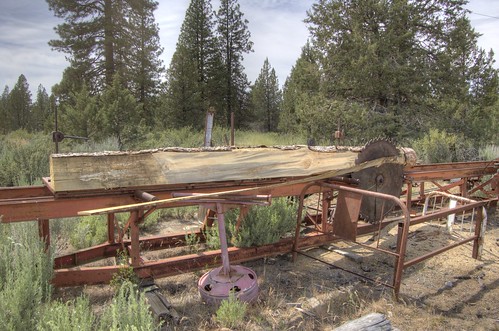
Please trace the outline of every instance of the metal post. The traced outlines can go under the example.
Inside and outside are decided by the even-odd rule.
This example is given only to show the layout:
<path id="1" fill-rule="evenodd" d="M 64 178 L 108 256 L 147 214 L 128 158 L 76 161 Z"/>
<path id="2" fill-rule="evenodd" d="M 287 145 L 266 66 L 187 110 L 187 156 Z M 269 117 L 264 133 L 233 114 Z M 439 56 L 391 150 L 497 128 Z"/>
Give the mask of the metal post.
<path id="1" fill-rule="evenodd" d="M 58 106 L 57 102 L 58 104 L 57 98 L 55 98 L 54 111 L 55 120 L 54 118 L 55 124 L 55 132 L 58 132 L 58 112 L 57 114 Z M 59 153 L 59 148 L 57 138 L 55 141 L 55 152 L 56 154 Z"/>
<path id="2" fill-rule="evenodd" d="M 411 213 L 412 203 L 412 182 L 410 181 L 406 181 L 406 187 L 407 185 L 406 194 L 406 206 L 409 212 L 410 213 Z"/>
<path id="3" fill-rule="evenodd" d="M 115 243 L 115 214 L 113 213 L 111 213 L 107 215 L 108 236 L 108 243 L 112 244 Z"/>
<path id="4" fill-rule="evenodd" d="M 221 250 L 222 266 L 223 266 L 221 274 L 228 275 L 230 274 L 230 263 L 229 258 L 227 241 L 225 229 L 224 216 L 224 209 L 221 203 L 216 204 L 217 211 L 219 239 L 220 239 Z"/>
<path id="5" fill-rule="evenodd" d="M 139 221 L 139 211 L 137 210 L 133 210 L 135 211 L 131 211 L 131 220 L 130 224 L 131 234 L 131 253 L 132 267 L 136 267 L 140 265 L 140 250 L 139 233 L 139 229 L 138 225 Z"/>
<path id="6" fill-rule="evenodd" d="M 484 219 L 484 213 L 486 218 L 486 212 L 484 208 L 483 207 L 479 207 L 476 211 L 477 215 L 476 217 L 475 230 L 475 238 L 473 243 L 472 256 L 475 259 L 481 259 L 481 254 L 483 249 L 484 235 L 486 223 L 484 227 L 483 225 Z"/>
<path id="7" fill-rule="evenodd" d="M 38 221 L 39 237 L 44 241 L 45 245 L 45 250 L 49 249 L 50 243 L 50 231 L 49 220 L 47 219 L 40 219 Z"/>
<path id="8" fill-rule="evenodd" d="M 234 112 L 231 112 L 231 138 L 230 144 L 231 146 L 235 146 L 235 132 L 234 134 L 235 127 L 234 129 L 235 125 Z"/>

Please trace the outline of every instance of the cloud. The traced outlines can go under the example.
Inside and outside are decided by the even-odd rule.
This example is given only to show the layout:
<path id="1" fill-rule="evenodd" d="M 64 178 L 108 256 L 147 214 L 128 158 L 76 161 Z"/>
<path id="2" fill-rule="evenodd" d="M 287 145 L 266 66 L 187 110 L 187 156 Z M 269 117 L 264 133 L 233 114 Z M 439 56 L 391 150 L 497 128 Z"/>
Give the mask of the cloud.
<path id="1" fill-rule="evenodd" d="M 290 73 L 292 67 L 300 55 L 301 51 L 309 36 L 308 29 L 303 21 L 306 17 L 306 11 L 312 5 L 313 1 L 271 0 L 258 1 L 256 0 L 246 0 L 241 2 L 241 9 L 245 14 L 245 18 L 249 19 L 249 29 L 252 35 L 252 39 L 254 43 L 254 53 L 247 54 L 244 63 L 248 77 L 254 83 L 266 58 L 268 58 L 271 65 L 276 71 L 280 85 L 284 84 L 286 78 Z"/>
<path id="2" fill-rule="evenodd" d="M 0 7 L 0 31 L 4 31 L 0 36 L 0 84 L 7 85 L 12 88 L 21 74 L 25 75 L 32 91 L 36 91 L 37 85 L 42 84 L 48 90 L 61 79 L 63 70 L 67 65 L 64 55 L 51 50 L 48 41 L 57 37 L 53 29 L 60 21 L 51 15 L 45 2 L 35 2 L 23 0 L 18 2 L 4 2 Z"/>
<path id="3" fill-rule="evenodd" d="M 48 90 L 62 78 L 62 72 L 68 65 L 64 54 L 51 50 L 47 43 L 51 39 L 58 39 L 53 28 L 62 21 L 55 17 L 44 0 L 0 0 L 0 89 L 7 85 L 12 88 L 20 74 L 25 74 L 33 91 L 39 84 L 43 84 Z M 314 0 L 238 0 L 245 18 L 249 20 L 249 29 L 252 35 L 251 39 L 254 43 L 254 52 L 246 55 L 243 63 L 250 81 L 255 82 L 266 57 L 275 70 L 282 85 L 296 61 L 309 35 L 303 19 Z M 161 57 L 167 67 L 170 63 L 189 1 L 185 0 L 171 1 L 159 1 L 158 9 L 155 13 L 156 22 L 160 28 L 160 40 L 164 51 Z M 471 0 L 466 7 L 472 11 L 469 17 L 477 32 L 482 34 L 478 41 L 479 45 L 487 51 L 492 48 L 499 53 L 499 39 L 496 34 L 499 29 L 499 20 L 481 15 L 485 14 L 490 16 L 499 17 L 499 6 L 494 5 L 498 1 L 482 0 Z M 213 10 L 218 10 L 220 0 L 212 0 Z"/>

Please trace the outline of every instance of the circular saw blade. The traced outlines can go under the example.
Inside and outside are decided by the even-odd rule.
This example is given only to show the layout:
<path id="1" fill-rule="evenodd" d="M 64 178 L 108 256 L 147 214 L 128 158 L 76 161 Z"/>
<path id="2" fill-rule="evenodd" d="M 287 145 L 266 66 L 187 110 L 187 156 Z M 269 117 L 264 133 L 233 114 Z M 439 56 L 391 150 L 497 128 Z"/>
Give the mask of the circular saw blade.
<path id="1" fill-rule="evenodd" d="M 398 197 L 400 196 L 403 183 L 403 170 L 404 166 L 399 164 L 384 164 L 378 167 L 367 168 L 352 174 L 352 178 L 359 179 L 359 188 L 371 191 L 388 194 Z M 377 139 L 366 144 L 356 160 L 356 164 L 360 164 L 364 162 L 373 160 L 384 157 L 397 156 L 399 152 L 395 145 L 390 140 Z M 393 208 L 393 203 L 382 199 L 364 196 L 360 211 L 361 217 L 368 221 L 373 223 L 382 219 L 383 215 L 389 212 Z"/>

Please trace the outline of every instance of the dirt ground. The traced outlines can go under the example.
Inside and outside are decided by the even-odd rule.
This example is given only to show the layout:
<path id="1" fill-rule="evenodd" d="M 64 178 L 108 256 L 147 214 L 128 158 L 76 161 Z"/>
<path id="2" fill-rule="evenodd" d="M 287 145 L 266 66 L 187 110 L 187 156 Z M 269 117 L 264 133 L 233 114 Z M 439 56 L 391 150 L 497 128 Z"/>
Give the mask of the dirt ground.
<path id="1" fill-rule="evenodd" d="M 396 329 L 404 330 L 499 330 L 499 213 L 495 210 L 489 214 L 482 260 L 471 259 L 472 244 L 465 244 L 409 268 L 404 272 L 399 301 L 394 300 L 391 289 L 379 284 L 383 282 L 391 283 L 393 258 L 387 255 L 370 251 L 341 242 L 308 250 L 306 254 L 324 261 L 320 262 L 306 256 L 299 256 L 294 264 L 289 255 L 285 255 L 257 260 L 243 264 L 255 271 L 258 276 L 260 292 L 257 302 L 249 306 L 245 318 L 237 329 L 244 330 L 331 330 L 345 322 L 373 312 L 384 313 Z M 163 294 L 181 316 L 180 324 L 169 325 L 163 329 L 180 330 L 217 330 L 221 328 L 214 318 L 217 309 L 201 302 L 197 288 L 197 281 L 206 270 L 155 280 Z M 441 223 L 423 224 L 410 228 L 408 257 L 418 256 L 430 250 L 469 234 L 469 225 L 466 221 L 462 226 L 457 222 L 453 234 L 449 234 Z M 71 298 L 82 293 L 89 295 L 95 311 L 99 312 L 109 301 L 113 293 L 109 286 L 89 286 L 56 290 L 56 297 Z M 183 229 L 190 231 L 199 225 L 193 220 L 186 222 L 165 221 L 157 228 L 163 232 L 173 232 Z M 395 239 L 395 228 L 384 237 L 380 245 L 388 250 L 392 247 Z M 336 267 L 348 269 L 377 281 L 371 282 Z M 339 254 L 333 249 L 340 249 L 353 255 L 354 259 Z M 372 243 L 367 236 L 358 238 L 359 242 Z"/>

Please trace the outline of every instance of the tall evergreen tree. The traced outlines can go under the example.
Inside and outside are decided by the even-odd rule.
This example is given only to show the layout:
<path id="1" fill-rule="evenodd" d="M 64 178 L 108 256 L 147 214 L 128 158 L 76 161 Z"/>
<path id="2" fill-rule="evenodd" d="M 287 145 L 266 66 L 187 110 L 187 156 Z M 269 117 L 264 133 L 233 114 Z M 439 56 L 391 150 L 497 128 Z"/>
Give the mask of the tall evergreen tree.
<path id="1" fill-rule="evenodd" d="M 161 91 L 162 85 L 162 81 L 165 70 L 163 63 L 160 59 L 163 49 L 160 45 L 159 34 L 159 28 L 155 21 L 153 12 L 157 9 L 158 2 L 150 0 L 129 0 L 130 7 L 128 12 L 127 29 L 127 35 L 129 58 L 126 64 L 128 74 L 127 76 L 130 83 L 129 88 L 137 99 L 142 105 L 143 110 L 142 114 L 145 119 L 148 126 L 152 126 L 154 121 L 154 109 L 157 105 L 158 97 Z"/>
<path id="2" fill-rule="evenodd" d="M 8 132 L 9 128 L 8 116 L 9 116 L 8 108 L 9 104 L 9 97 L 10 91 L 8 86 L 6 85 L 0 97 L 0 118 L 5 119 L 1 121 L 0 122 L 0 134 L 5 134 Z"/>
<path id="3" fill-rule="evenodd" d="M 45 88 L 41 84 L 38 86 L 35 103 L 33 105 L 32 109 L 30 123 L 31 121 L 30 129 L 33 131 L 43 131 L 47 128 L 47 124 L 53 122 L 49 115 L 50 113 L 50 104 L 49 97 Z"/>
<path id="4" fill-rule="evenodd" d="M 256 80 L 251 92 L 251 104 L 256 123 L 265 131 L 270 132 L 277 130 L 278 124 L 282 101 L 282 95 L 274 68 L 271 67 L 268 58 L 266 58 L 259 75 Z"/>
<path id="5" fill-rule="evenodd" d="M 70 0 L 47 0 L 50 9 L 54 12 L 55 16 L 64 19 L 64 23 L 58 25 L 55 30 L 61 39 L 49 41 L 49 45 L 57 50 L 68 54 L 71 66 L 84 71 L 88 82 L 94 89 L 102 89 L 106 84 L 110 85 L 117 67 L 118 55 L 123 52 L 118 47 L 123 47 L 122 38 L 123 34 L 121 28 L 125 26 L 124 21 L 125 13 L 123 12 L 122 1 L 110 0 Z"/>
<path id="6" fill-rule="evenodd" d="M 190 125 L 194 127 L 200 127 L 204 124 L 205 112 L 210 107 L 219 108 L 222 103 L 219 96 L 218 89 L 219 82 L 217 76 L 221 70 L 220 65 L 221 61 L 214 31 L 213 11 L 209 0 L 192 0 L 186 12 L 177 44 L 176 50 L 168 70 L 167 108 L 170 109 L 170 113 L 178 113 L 178 125 Z"/>
<path id="7" fill-rule="evenodd" d="M 64 23 L 58 25 L 55 29 L 61 39 L 49 41 L 49 45 L 57 50 L 68 54 L 72 69 L 72 73 L 77 73 L 89 87 L 92 92 L 102 91 L 106 85 L 111 85 L 115 73 L 120 71 L 140 102 L 146 102 L 148 97 L 155 95 L 160 80 L 158 74 L 162 72 L 161 62 L 159 58 L 161 51 L 158 40 L 158 29 L 154 21 L 153 11 L 157 8 L 157 2 L 150 0 L 47 0 L 49 7 L 57 17 L 64 19 Z"/>
<path id="8" fill-rule="evenodd" d="M 321 54 L 320 61 L 324 82 L 322 86 L 328 98 L 352 100 L 363 103 L 371 109 L 373 120 L 385 118 L 379 123 L 398 122 L 394 125 L 401 134 L 403 130 L 414 135 L 425 128 L 425 124 L 448 123 L 451 130 L 461 131 L 463 123 L 469 121 L 469 110 L 477 100 L 473 95 L 485 95 L 489 96 L 480 107 L 493 104 L 497 97 L 497 71 L 492 66 L 493 60 L 479 49 L 476 42 L 478 35 L 471 27 L 464 8 L 466 0 L 449 1 L 445 0 L 419 1 L 415 0 L 373 1 L 349 0 L 319 0 L 308 13 L 307 21 L 315 46 Z M 442 121 L 427 121 L 428 115 L 435 119 L 441 115 Z"/>
<path id="9" fill-rule="evenodd" d="M 92 139 L 101 138 L 102 124 L 102 115 L 98 111 L 97 97 L 91 95 L 85 83 L 81 90 L 81 91 L 72 95 L 72 102 L 64 103 L 61 113 L 61 128 L 65 133 L 78 136 L 85 137 Z"/>
<path id="10" fill-rule="evenodd" d="M 298 132 L 303 130 L 302 121 L 308 115 L 300 113 L 301 106 L 309 98 L 320 93 L 320 74 L 319 57 L 317 53 L 311 46 L 308 40 L 303 48 L 300 56 L 292 68 L 290 73 L 285 82 L 283 89 L 283 100 L 279 123 L 279 130 L 286 132 Z"/>
<path id="11" fill-rule="evenodd" d="M 25 76 L 21 74 L 18 79 L 18 80 L 9 94 L 7 119 L 9 123 L 9 131 L 12 131 L 20 129 L 29 129 L 29 125 L 30 119 L 32 102 L 31 97 L 31 93 L 29 89 L 29 85 Z"/>
<path id="12" fill-rule="evenodd" d="M 138 137 L 138 134 L 143 123 L 140 116 L 139 110 L 140 106 L 131 92 L 126 88 L 121 76 L 118 72 L 113 79 L 113 84 L 106 89 L 102 96 L 101 112 L 97 115 L 102 118 L 103 132 L 104 136 L 111 136 L 116 138 L 118 143 L 119 149 L 122 150 L 134 140 Z"/>
<path id="13" fill-rule="evenodd" d="M 168 86 L 164 96 L 162 105 L 163 111 L 158 119 L 162 127 L 179 127 L 192 125 L 196 120 L 196 115 L 200 115 L 199 108 L 200 103 L 199 92 L 197 82 L 192 75 L 197 70 L 187 49 L 181 45 L 177 45 L 176 51 L 173 55 L 171 63 L 167 73 Z"/>
<path id="14" fill-rule="evenodd" d="M 224 68 L 223 75 L 223 86 L 221 86 L 224 92 L 224 112 L 226 123 L 230 124 L 230 117 L 232 112 L 234 112 L 239 123 L 244 122 L 247 99 L 247 92 L 249 83 L 242 64 L 245 54 L 253 51 L 253 44 L 250 40 L 251 35 L 248 29 L 248 20 L 243 18 L 243 14 L 240 10 L 240 6 L 237 0 L 221 0 L 220 6 L 216 15 L 217 31 L 221 49 Z"/>

